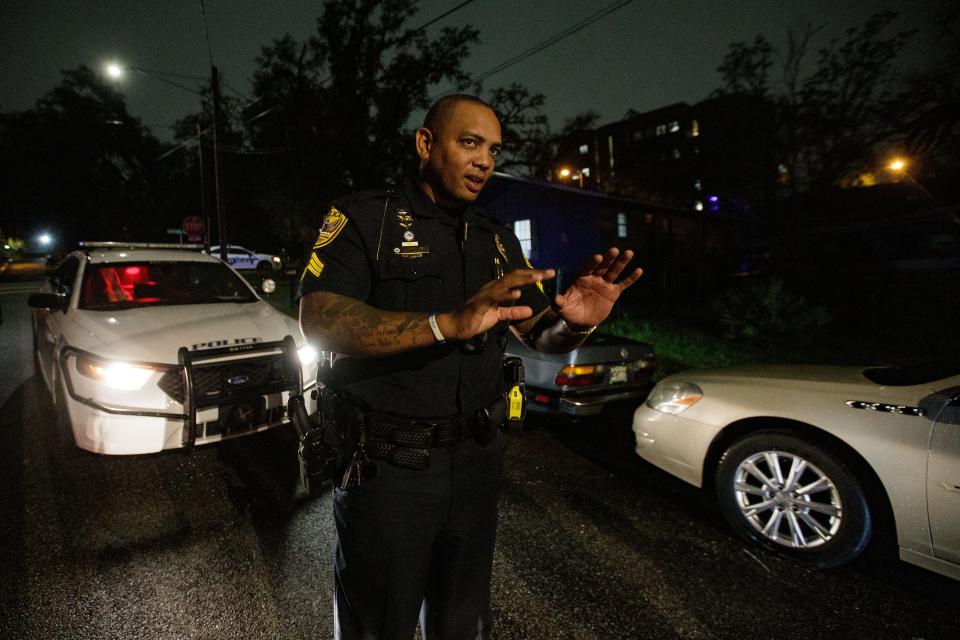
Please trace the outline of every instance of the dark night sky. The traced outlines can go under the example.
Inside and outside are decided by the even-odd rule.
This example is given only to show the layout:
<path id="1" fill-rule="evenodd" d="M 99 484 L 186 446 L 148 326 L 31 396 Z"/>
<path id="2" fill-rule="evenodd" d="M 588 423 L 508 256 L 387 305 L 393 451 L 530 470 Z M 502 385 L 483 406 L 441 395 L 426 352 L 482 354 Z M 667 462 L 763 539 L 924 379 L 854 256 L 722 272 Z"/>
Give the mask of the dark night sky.
<path id="1" fill-rule="evenodd" d="M 716 68 L 731 42 L 765 34 L 777 46 L 784 42 L 786 29 L 807 22 L 826 25 L 823 36 L 836 35 L 881 10 L 891 9 L 900 12 L 899 28 L 925 27 L 928 10 L 935 0 L 900 1 L 884 0 L 749 0 L 714 2 L 690 0 L 635 0 L 630 5 L 487 81 L 488 88 L 519 81 L 547 96 L 547 112 L 554 127 L 559 127 L 565 118 L 590 108 L 600 113 L 604 122 L 620 118 L 630 107 L 642 112 L 680 101 L 696 102 L 718 85 Z M 108 58 L 148 69 L 199 76 L 209 73 L 198 0 L 133 1 L 1 0 L 0 5 L 0 111 L 25 109 L 59 81 L 59 70 L 84 64 L 98 69 Z M 300 40 L 311 34 L 323 3 L 302 1 L 206 0 L 214 59 L 230 87 L 247 96 L 248 80 L 261 46 L 288 32 Z M 482 41 L 465 64 L 468 72 L 479 74 L 610 4 L 615 0 L 543 1 L 477 0 L 431 28 L 468 23 L 480 29 Z M 131 111 L 163 139 L 169 137 L 165 125 L 196 109 L 197 98 L 146 76 L 129 76 L 123 85 Z M 415 27 L 458 4 L 461 0 L 422 0 L 420 13 L 409 21 Z M 916 58 L 923 47 L 918 42 L 909 55 Z"/>

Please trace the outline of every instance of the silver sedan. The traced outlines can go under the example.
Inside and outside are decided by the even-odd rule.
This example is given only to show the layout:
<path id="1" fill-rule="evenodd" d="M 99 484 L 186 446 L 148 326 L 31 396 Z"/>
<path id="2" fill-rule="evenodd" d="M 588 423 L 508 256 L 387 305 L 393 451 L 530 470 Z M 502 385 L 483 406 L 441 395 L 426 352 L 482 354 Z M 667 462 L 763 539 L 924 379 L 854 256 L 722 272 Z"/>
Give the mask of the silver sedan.
<path id="1" fill-rule="evenodd" d="M 911 368 L 867 368 L 812 366 L 756 366 L 682 372 L 661 381 L 633 416 L 637 455 L 687 482 L 713 491 L 727 520 L 741 536 L 819 566 L 835 566 L 855 558 L 865 549 L 876 527 L 889 526 L 896 534 L 901 559 L 960 580 L 960 365 L 955 363 Z"/>

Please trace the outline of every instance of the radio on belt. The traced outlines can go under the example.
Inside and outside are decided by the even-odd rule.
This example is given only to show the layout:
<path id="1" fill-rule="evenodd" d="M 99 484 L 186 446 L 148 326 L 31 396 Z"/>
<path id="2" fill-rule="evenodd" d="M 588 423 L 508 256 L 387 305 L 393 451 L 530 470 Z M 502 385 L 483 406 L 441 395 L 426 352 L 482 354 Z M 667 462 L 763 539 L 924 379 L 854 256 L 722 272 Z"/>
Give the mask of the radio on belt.
<path id="1" fill-rule="evenodd" d="M 507 390 L 506 426 L 510 428 L 522 428 L 525 416 L 524 375 L 523 363 L 521 357 L 512 356 L 504 358 L 504 372 Z"/>

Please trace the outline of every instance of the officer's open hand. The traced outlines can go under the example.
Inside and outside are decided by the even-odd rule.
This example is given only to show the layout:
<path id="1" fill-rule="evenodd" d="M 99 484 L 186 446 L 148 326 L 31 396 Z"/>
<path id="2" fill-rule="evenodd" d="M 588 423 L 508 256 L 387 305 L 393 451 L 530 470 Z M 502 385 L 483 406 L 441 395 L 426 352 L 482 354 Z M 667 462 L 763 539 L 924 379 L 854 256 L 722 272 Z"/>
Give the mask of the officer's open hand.
<path id="1" fill-rule="evenodd" d="M 555 277 L 554 269 L 517 269 L 502 277 L 487 283 L 459 309 L 455 312 L 437 314 L 437 321 L 440 329 L 447 340 L 467 340 L 491 328 L 499 322 L 521 320 L 531 317 L 532 309 L 528 306 L 511 306 L 521 295 L 520 288 Z"/>
<path id="2" fill-rule="evenodd" d="M 596 254 L 588 260 L 577 279 L 570 285 L 564 293 L 555 297 L 556 310 L 567 323 L 576 327 L 585 327 L 596 326 L 606 319 L 618 297 L 642 275 L 642 268 L 637 268 L 629 272 L 618 282 L 618 279 L 624 271 L 634 255 L 630 249 L 621 253 L 618 248 L 612 247 L 604 255 Z"/>

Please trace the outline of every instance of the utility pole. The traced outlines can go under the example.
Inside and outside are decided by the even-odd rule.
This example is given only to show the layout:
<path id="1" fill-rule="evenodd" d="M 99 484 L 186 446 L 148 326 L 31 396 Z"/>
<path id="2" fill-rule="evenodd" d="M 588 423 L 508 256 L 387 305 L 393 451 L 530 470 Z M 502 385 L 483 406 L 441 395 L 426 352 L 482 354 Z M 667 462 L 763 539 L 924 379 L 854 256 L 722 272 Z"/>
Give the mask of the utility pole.
<path id="1" fill-rule="evenodd" d="M 227 244 L 224 234 L 223 214 L 221 208 L 220 184 L 219 175 L 218 127 L 218 115 L 221 99 L 220 92 L 219 73 L 216 65 L 211 64 L 211 76 L 213 107 L 212 123 L 213 135 L 213 159 L 214 173 L 215 207 L 218 229 L 219 251 L 221 260 L 227 262 Z"/>
<path id="2" fill-rule="evenodd" d="M 204 166 L 202 148 L 203 143 L 201 126 L 198 121 L 196 126 L 198 146 L 198 154 L 200 177 L 200 189 L 201 211 L 204 227 L 203 242 L 205 252 L 209 254 L 211 243 L 210 244 L 211 222 L 209 212 L 206 202 Z"/>

